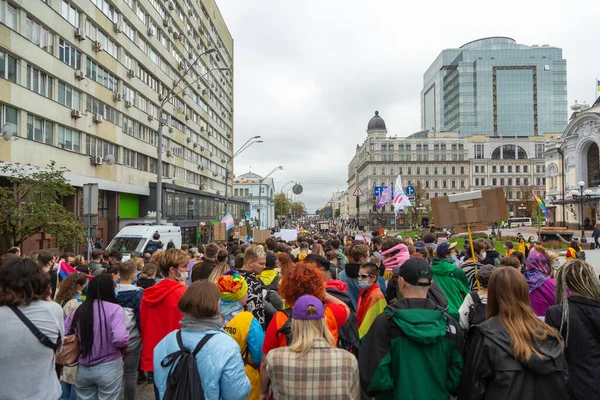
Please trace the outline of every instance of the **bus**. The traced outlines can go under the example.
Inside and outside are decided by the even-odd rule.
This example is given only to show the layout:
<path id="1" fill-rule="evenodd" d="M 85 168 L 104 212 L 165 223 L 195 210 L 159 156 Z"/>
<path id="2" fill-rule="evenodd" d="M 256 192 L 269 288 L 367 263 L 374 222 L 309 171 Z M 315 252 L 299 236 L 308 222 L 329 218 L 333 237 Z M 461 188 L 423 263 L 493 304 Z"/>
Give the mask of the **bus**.
<path id="1" fill-rule="evenodd" d="M 509 217 L 508 222 L 511 227 L 515 227 L 532 226 L 532 221 L 530 217 Z"/>

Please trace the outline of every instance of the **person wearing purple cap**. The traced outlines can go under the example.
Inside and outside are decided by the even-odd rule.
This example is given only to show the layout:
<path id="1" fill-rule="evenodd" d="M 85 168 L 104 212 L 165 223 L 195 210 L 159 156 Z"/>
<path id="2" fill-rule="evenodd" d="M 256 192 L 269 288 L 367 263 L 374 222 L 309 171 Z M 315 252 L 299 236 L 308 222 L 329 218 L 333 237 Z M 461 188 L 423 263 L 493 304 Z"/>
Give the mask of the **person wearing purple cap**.
<path id="1" fill-rule="evenodd" d="M 271 388 L 275 399 L 286 399 L 290 400 L 299 399 L 360 399 L 359 371 L 356 359 L 351 353 L 336 347 L 325 321 L 325 311 L 322 301 L 312 295 L 304 295 L 297 299 L 292 309 L 292 321 L 293 341 L 289 347 L 283 347 L 271 350 L 266 357 L 266 369 L 271 382 Z M 268 395 L 263 393 L 260 400 L 267 399 Z"/>

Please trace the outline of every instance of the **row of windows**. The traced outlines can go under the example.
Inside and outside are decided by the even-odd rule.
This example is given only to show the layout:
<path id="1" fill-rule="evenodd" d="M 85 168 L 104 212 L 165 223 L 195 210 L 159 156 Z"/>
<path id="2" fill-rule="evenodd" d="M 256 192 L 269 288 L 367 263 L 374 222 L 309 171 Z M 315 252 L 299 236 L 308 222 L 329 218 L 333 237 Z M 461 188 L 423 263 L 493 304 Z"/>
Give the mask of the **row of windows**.
<path id="1" fill-rule="evenodd" d="M 459 170 L 461 175 L 465 174 L 465 166 L 457 167 L 454 166 L 450 167 L 424 167 L 418 166 L 413 170 L 412 166 L 404 168 L 400 166 L 397 170 L 394 168 L 381 168 L 381 175 L 386 175 L 389 171 L 389 175 L 395 175 L 395 172 L 398 171 L 398 175 L 403 175 L 405 171 L 407 175 L 412 175 L 413 171 L 415 171 L 416 175 L 421 175 L 421 171 L 425 175 L 429 175 L 431 171 L 432 175 L 437 175 L 440 173 L 445 176 L 449 171 L 452 175 L 456 175 Z M 377 167 L 373 167 L 372 172 L 373 175 L 377 175 L 378 170 Z"/>
<path id="2" fill-rule="evenodd" d="M 521 173 L 529 173 L 528 165 L 508 165 L 506 166 L 502 165 L 498 166 L 495 165 L 491 166 L 491 173 L 506 173 Z M 474 173 L 486 173 L 485 166 L 474 166 Z M 545 173 L 545 165 L 537 164 L 535 169 L 536 173 Z"/>
<path id="3" fill-rule="evenodd" d="M 530 183 L 529 178 L 525 177 L 526 178 L 491 178 L 491 186 L 505 186 L 505 184 L 508 186 L 525 186 L 529 186 Z M 486 186 L 486 178 L 475 178 L 475 186 Z M 546 184 L 546 178 L 535 178 L 535 185 L 539 186 Z"/>

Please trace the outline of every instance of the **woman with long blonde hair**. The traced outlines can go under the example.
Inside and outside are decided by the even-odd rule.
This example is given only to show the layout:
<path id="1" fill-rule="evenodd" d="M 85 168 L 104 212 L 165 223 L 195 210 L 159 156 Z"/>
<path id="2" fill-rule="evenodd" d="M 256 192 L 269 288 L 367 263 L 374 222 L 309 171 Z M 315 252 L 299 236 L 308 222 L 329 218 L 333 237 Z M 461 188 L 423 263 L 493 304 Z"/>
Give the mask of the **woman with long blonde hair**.
<path id="1" fill-rule="evenodd" d="M 322 256 L 326 255 L 325 254 L 322 246 L 318 243 L 314 243 L 313 245 L 311 254 Z"/>
<path id="2" fill-rule="evenodd" d="M 515 268 L 497 268 L 491 276 L 488 285 L 487 320 L 476 327 L 470 338 L 470 345 L 462 374 L 462 379 L 458 399 L 528 399 L 561 400 L 567 398 L 566 382 L 567 368 L 562 342 L 558 332 L 537 317 L 530 306 L 528 285 L 523 276 Z"/>
<path id="3" fill-rule="evenodd" d="M 304 295 L 295 301 L 292 312 L 292 333 L 293 339 L 290 347 L 281 347 L 270 351 L 265 360 L 267 374 L 271 381 L 271 389 L 275 399 L 337 398 L 344 399 L 360 399 L 360 391 L 358 365 L 356 358 L 350 352 L 335 347 L 335 343 L 326 323 L 323 302 L 319 299 L 310 295 Z"/>
<path id="4" fill-rule="evenodd" d="M 600 283 L 592 265 L 581 259 L 575 259 L 564 264 L 558 271 L 556 278 L 556 296 L 559 304 L 549 308 L 546 313 L 546 322 L 560 332 L 565 342 L 565 354 L 569 371 L 569 380 L 568 385 L 569 399 L 583 399 L 600 398 L 600 388 L 597 384 L 600 380 L 600 349 L 599 345 L 600 329 Z"/>

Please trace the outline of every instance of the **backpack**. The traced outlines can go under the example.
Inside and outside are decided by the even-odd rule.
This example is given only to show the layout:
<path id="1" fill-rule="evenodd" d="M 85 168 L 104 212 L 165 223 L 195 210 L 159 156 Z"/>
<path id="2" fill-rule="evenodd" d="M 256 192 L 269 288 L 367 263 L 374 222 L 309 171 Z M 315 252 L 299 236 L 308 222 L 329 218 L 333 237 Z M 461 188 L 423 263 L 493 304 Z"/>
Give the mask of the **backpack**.
<path id="1" fill-rule="evenodd" d="M 576 254 L 576 258 L 579 259 L 585 260 L 586 258 L 586 256 L 585 251 L 581 250 L 582 251 L 577 251 Z"/>
<path id="2" fill-rule="evenodd" d="M 149 253 L 152 254 L 163 247 L 162 243 L 160 241 L 152 239 L 152 240 L 149 241 L 145 250 L 145 253 Z"/>
<path id="3" fill-rule="evenodd" d="M 200 341 L 193 351 L 184 347 L 181 337 L 181 329 L 176 334 L 179 350 L 166 356 L 161 362 L 161 366 L 166 368 L 170 366 L 166 384 L 166 391 L 163 400 L 188 400 L 205 399 L 200 376 L 197 366 L 196 355 L 214 334 L 206 334 Z"/>
<path id="4" fill-rule="evenodd" d="M 477 291 L 469 292 L 474 303 L 469 306 L 469 313 L 468 315 L 469 327 L 478 325 L 486 320 L 487 305 L 482 303 L 481 299 Z"/>

